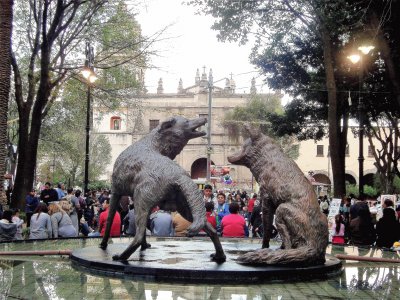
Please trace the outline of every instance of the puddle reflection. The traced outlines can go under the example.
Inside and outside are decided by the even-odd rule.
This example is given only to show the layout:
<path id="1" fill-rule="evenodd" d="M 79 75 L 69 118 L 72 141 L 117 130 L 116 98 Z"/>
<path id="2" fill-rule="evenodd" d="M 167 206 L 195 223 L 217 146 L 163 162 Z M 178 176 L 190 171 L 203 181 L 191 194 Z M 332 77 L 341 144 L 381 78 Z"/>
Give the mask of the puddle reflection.
<path id="1" fill-rule="evenodd" d="M 182 284 L 151 282 L 145 280 L 125 279 L 88 274 L 71 266 L 69 259 L 60 257 L 20 257 L 15 260 L 0 257 L 0 299 L 112 299 L 175 300 L 207 299 L 214 300 L 224 299 L 239 300 L 284 299 L 314 299 L 318 298 L 327 299 L 351 299 L 355 298 L 364 299 L 372 298 L 377 299 L 398 299 L 400 284 L 399 264 L 360 262 L 348 261 L 344 263 L 344 271 L 340 276 L 323 281 L 319 280 L 292 283 L 280 282 L 250 285 L 224 284 Z M 329 248 L 327 253 L 357 255 L 376 257 L 398 258 L 398 253 L 392 252 L 383 253 L 379 250 L 369 249 L 356 249 L 355 247 Z M 8 246 L 11 251 L 18 247 L 43 248 L 43 245 L 26 244 L 22 246 Z M 71 244 L 63 243 L 64 249 L 70 248 Z M 57 244 L 50 247 L 61 247 Z"/>

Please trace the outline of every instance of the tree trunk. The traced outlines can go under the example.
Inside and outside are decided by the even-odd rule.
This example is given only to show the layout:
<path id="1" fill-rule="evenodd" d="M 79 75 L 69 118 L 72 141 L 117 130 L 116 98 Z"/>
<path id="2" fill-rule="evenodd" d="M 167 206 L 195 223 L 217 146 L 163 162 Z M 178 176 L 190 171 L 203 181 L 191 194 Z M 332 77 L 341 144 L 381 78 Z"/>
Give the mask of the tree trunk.
<path id="1" fill-rule="evenodd" d="M 333 177 L 334 197 L 338 197 L 341 198 L 345 193 L 345 174 L 344 151 L 344 145 L 343 145 L 340 132 L 340 120 L 338 111 L 337 96 L 337 89 L 334 74 L 332 50 L 332 42 L 327 28 L 323 25 L 321 25 L 321 36 L 323 44 L 324 63 L 326 78 L 326 82 L 328 97 L 328 114 L 329 136 L 329 145 Z"/>
<path id="2" fill-rule="evenodd" d="M 5 164 L 7 155 L 7 121 L 8 105 L 10 89 L 11 65 L 11 42 L 12 32 L 13 10 L 13 0 L 2 0 L 0 3 L 0 77 L 0 203 L 5 204 L 7 200 L 4 189 L 4 175 L 6 172 L 6 168 Z"/>

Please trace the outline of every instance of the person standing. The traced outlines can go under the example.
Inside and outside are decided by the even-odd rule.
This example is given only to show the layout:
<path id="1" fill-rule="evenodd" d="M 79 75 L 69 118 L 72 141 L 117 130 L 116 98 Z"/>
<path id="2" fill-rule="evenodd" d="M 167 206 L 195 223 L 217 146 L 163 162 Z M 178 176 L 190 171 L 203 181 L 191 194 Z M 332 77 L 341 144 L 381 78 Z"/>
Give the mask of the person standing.
<path id="1" fill-rule="evenodd" d="M 229 205 L 230 204 L 226 203 L 226 197 L 224 193 L 219 193 L 217 196 L 217 201 L 218 203 L 216 208 L 217 220 L 217 231 L 220 232 L 221 232 L 221 227 L 220 229 L 222 219 L 227 215 L 230 213 L 229 210 Z"/>
<path id="2" fill-rule="evenodd" d="M 205 203 L 208 202 L 213 202 L 215 209 L 217 206 L 217 201 L 213 195 L 213 190 L 211 185 L 207 184 L 204 186 L 203 193 L 203 198 Z"/>
<path id="3" fill-rule="evenodd" d="M 261 237 L 263 236 L 262 219 L 262 209 L 261 204 L 259 200 L 256 200 L 255 203 L 250 219 L 250 221 L 252 232 L 252 236 L 253 238 L 257 237 Z"/>
<path id="4" fill-rule="evenodd" d="M 50 182 L 46 182 L 45 184 L 45 188 L 42 191 L 40 195 L 40 199 L 47 205 L 51 202 L 59 201 L 58 200 L 58 194 L 56 190 L 52 188 L 52 186 Z"/>
<path id="5" fill-rule="evenodd" d="M 58 199 L 59 200 L 60 200 L 66 196 L 65 191 L 65 185 L 61 182 L 57 184 L 57 188 L 56 188 Z"/>
<path id="6" fill-rule="evenodd" d="M 29 239 L 47 239 L 52 237 L 52 228 L 50 216 L 48 214 L 48 209 L 46 204 L 44 203 L 39 203 L 39 204 L 31 218 L 31 223 Z"/>
<path id="7" fill-rule="evenodd" d="M 27 221 L 27 225 L 28 229 L 30 227 L 30 223 L 31 217 L 39 204 L 39 200 L 36 196 L 35 191 L 35 189 L 32 189 L 26 197 L 25 200 L 25 212 Z"/>
<path id="8" fill-rule="evenodd" d="M 255 202 L 257 199 L 257 195 L 258 194 L 254 193 L 252 198 L 249 199 L 247 205 L 247 219 L 249 222 L 250 225 L 250 221 L 252 213 L 254 208 Z M 240 196 L 239 197 L 240 199 Z"/>

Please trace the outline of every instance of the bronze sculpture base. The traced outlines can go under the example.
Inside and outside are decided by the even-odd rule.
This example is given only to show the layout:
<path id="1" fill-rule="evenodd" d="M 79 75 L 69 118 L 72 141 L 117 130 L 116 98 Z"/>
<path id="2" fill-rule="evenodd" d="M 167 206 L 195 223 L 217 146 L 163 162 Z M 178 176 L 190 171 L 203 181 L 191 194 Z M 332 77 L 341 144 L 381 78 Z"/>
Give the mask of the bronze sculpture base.
<path id="1" fill-rule="evenodd" d="M 171 282 L 224 283 L 253 283 L 288 280 L 303 281 L 313 279 L 324 279 L 339 275 L 342 271 L 341 261 L 332 256 L 326 255 L 326 264 L 307 267 L 283 266 L 254 266 L 239 264 L 236 258 L 246 252 L 260 248 L 261 240 L 243 239 L 221 239 L 227 258 L 226 263 L 218 264 L 212 261 L 209 255 L 213 250 L 213 245 L 208 238 L 148 238 L 151 246 L 147 251 L 134 253 L 127 262 L 113 261 L 112 256 L 123 251 L 129 243 L 121 243 L 120 238 L 115 238 L 105 251 L 95 246 L 74 250 L 71 256 L 74 267 L 83 267 L 89 272 L 111 276 L 141 278 L 154 281 Z M 279 248 L 273 246 L 270 248 Z"/>

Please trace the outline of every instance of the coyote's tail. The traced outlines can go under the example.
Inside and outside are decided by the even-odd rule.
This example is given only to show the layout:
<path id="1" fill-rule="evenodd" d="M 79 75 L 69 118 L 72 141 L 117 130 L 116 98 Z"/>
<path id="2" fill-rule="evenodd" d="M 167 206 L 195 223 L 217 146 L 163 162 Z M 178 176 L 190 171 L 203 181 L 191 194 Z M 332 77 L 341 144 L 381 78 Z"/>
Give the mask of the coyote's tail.
<path id="1" fill-rule="evenodd" d="M 189 206 L 193 217 L 193 221 L 188 229 L 189 235 L 196 235 L 205 225 L 206 219 L 204 202 L 202 194 L 195 183 L 189 178 L 186 176 L 182 176 L 177 182 L 180 189 L 185 196 L 187 200 Z"/>
<path id="2" fill-rule="evenodd" d="M 312 265 L 317 265 L 325 263 L 325 251 L 320 250 L 306 246 L 302 246 L 302 247 L 290 249 L 280 249 L 276 250 L 266 249 L 262 249 L 254 251 L 249 252 L 239 257 L 238 260 L 243 263 L 248 264 L 266 265 L 281 264 Z"/>

